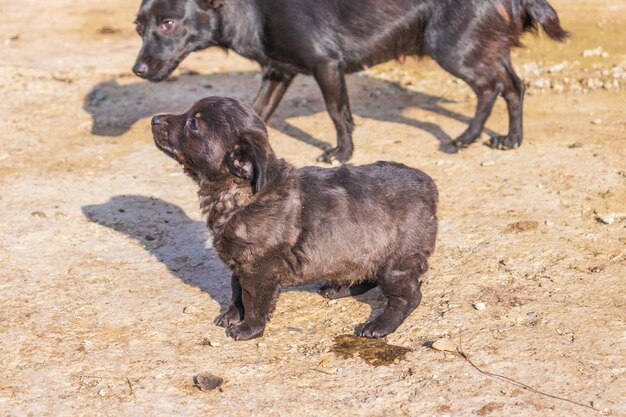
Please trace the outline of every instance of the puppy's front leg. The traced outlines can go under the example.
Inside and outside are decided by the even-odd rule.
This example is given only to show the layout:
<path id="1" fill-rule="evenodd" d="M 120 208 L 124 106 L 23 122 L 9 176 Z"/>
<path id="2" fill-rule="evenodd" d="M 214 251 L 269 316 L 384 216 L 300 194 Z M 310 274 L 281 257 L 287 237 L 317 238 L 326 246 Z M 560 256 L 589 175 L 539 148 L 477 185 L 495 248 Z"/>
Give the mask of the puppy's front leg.
<path id="1" fill-rule="evenodd" d="M 239 341 L 243 340 L 247 340 L 262 336 L 264 331 L 266 322 L 275 306 L 279 291 L 279 286 L 277 282 L 270 281 L 267 277 L 260 277 L 246 278 L 242 277 L 240 281 L 242 288 L 242 298 L 245 315 L 242 322 L 230 325 L 227 330 L 227 335 Z"/>
<path id="2" fill-rule="evenodd" d="M 238 277 L 233 274 L 231 278 L 232 297 L 232 301 L 225 312 L 217 316 L 214 322 L 216 325 L 227 328 L 232 324 L 238 323 L 244 319 L 244 307 L 242 301 L 242 289 Z"/>

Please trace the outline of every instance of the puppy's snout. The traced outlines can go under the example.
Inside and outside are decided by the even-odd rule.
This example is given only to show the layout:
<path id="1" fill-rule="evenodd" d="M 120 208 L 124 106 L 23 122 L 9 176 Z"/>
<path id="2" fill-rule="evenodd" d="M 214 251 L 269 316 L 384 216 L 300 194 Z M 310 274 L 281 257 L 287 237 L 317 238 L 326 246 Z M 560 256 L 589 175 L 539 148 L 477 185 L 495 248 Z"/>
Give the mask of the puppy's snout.
<path id="1" fill-rule="evenodd" d="M 152 126 L 156 126 L 164 122 L 165 116 L 161 115 L 157 115 L 152 118 L 151 123 Z"/>
<path id="2" fill-rule="evenodd" d="M 146 76 L 148 72 L 148 68 L 147 64 L 142 62 L 139 62 L 134 65 L 133 69 L 132 69 L 135 74 L 140 77 L 144 77 Z"/>

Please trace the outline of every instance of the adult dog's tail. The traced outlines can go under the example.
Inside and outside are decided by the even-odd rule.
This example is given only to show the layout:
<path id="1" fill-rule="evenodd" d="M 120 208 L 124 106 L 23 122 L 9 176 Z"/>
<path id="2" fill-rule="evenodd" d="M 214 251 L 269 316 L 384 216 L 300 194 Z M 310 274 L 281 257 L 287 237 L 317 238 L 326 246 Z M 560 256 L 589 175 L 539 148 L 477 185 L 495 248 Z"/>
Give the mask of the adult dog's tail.
<path id="1" fill-rule="evenodd" d="M 537 30 L 537 24 L 539 24 L 550 38 L 557 41 L 563 41 L 571 35 L 561 27 L 559 18 L 553 7 L 545 0 L 522 0 L 522 4 L 525 12 L 524 30 Z"/>

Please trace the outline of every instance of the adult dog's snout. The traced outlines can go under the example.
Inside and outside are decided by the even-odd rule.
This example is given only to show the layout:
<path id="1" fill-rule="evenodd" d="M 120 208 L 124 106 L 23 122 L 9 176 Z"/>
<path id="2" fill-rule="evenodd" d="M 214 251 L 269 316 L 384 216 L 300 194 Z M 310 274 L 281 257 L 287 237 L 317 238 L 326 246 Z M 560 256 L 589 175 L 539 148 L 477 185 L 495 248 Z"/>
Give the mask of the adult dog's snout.
<path id="1" fill-rule="evenodd" d="M 132 70 L 136 75 L 142 78 L 146 77 L 148 73 L 148 66 L 146 63 L 142 62 L 138 62 L 133 66 Z"/>

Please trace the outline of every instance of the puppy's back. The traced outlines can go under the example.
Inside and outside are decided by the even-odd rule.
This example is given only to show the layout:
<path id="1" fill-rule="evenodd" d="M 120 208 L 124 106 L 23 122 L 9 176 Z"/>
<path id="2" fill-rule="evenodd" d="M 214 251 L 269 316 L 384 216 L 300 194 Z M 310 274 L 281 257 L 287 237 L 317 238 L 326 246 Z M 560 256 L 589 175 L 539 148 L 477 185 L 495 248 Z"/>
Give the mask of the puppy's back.
<path id="1" fill-rule="evenodd" d="M 376 273 L 377 269 L 392 258 L 418 255 L 425 259 L 433 252 L 437 230 L 436 210 L 438 195 L 434 182 L 427 174 L 399 163 L 378 162 L 373 164 L 358 166 L 345 165 L 341 167 L 328 169 L 313 167 L 306 167 L 298 170 L 302 199 L 302 250 L 309 262 L 305 271 L 327 280 L 343 282 L 354 282 Z"/>

